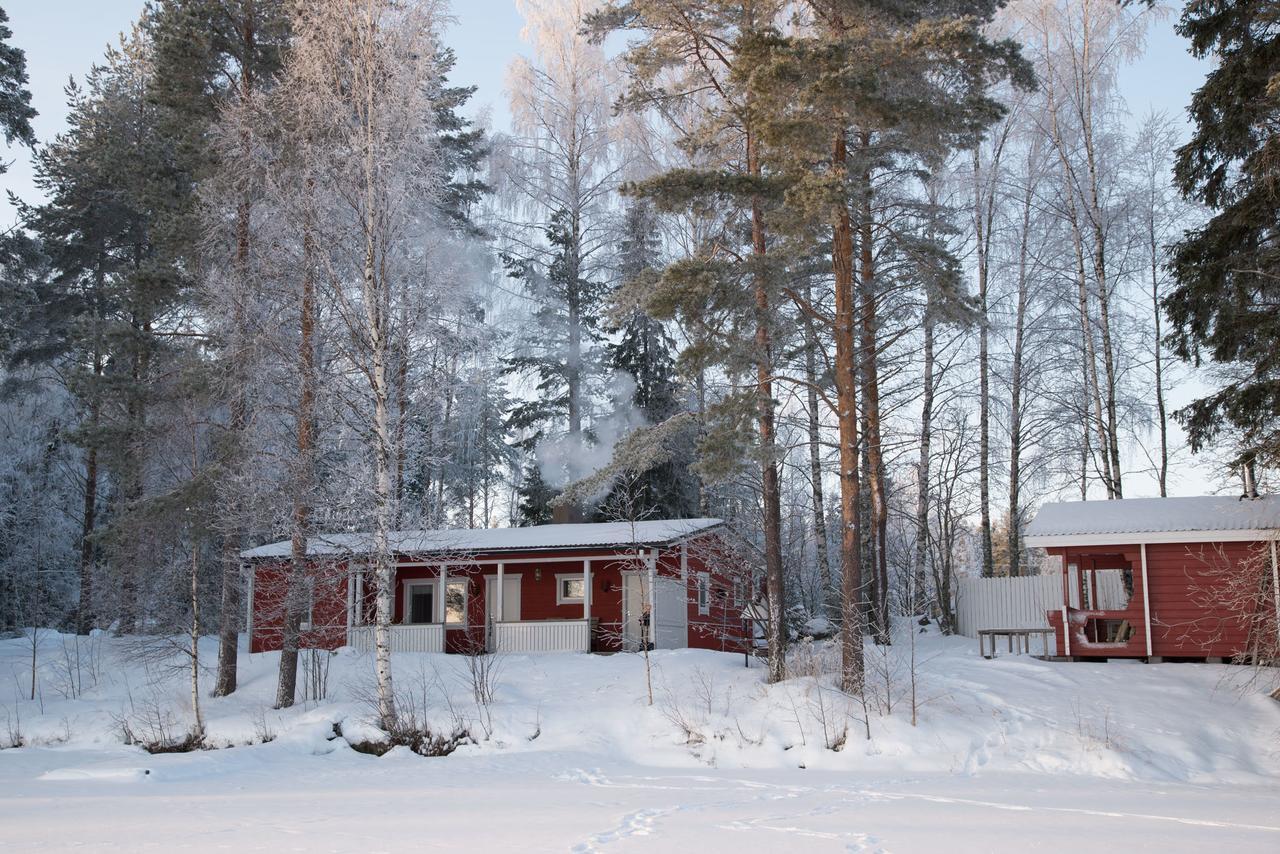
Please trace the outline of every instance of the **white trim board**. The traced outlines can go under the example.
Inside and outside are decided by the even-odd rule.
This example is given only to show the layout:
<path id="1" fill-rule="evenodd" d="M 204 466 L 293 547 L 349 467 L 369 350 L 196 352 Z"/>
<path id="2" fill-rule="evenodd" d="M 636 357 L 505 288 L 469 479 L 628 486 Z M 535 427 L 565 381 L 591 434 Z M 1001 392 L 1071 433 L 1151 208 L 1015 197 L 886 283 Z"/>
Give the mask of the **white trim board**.
<path id="1" fill-rule="evenodd" d="M 1246 542 L 1265 542 L 1275 538 L 1276 532 L 1267 530 L 1200 530 L 1196 531 L 1184 531 L 1059 535 L 1033 535 L 1024 537 L 1024 544 L 1030 547 L 1048 548 L 1071 547 L 1111 546 L 1117 547 L 1164 544 Z"/>

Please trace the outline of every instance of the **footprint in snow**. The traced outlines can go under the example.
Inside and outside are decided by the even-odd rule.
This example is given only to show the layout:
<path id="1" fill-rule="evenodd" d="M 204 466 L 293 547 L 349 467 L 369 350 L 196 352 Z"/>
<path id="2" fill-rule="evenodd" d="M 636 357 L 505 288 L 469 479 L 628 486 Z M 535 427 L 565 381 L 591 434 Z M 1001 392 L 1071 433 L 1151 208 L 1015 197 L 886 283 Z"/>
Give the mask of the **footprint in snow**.
<path id="1" fill-rule="evenodd" d="M 598 846 L 616 842 L 627 838 L 648 836 L 652 833 L 655 820 L 677 811 L 679 807 L 662 809 L 650 808 L 625 815 L 616 828 L 591 836 L 584 842 L 575 846 L 570 850 L 584 854 L 598 851 Z"/>

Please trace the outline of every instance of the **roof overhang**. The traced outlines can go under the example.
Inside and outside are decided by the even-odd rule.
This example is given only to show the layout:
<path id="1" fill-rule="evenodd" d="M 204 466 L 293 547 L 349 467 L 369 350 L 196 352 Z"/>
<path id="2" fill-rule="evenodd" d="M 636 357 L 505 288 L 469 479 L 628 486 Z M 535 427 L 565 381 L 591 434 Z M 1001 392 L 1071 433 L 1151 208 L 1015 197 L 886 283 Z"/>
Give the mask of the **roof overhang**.
<path id="1" fill-rule="evenodd" d="M 1130 545 L 1178 544 L 1240 542 L 1264 542 L 1277 538 L 1277 531 L 1255 529 L 1251 530 L 1209 530 L 1083 534 L 1031 535 L 1024 537 L 1024 544 L 1030 547 L 1047 548 L 1113 546 L 1118 547 Z"/>
<path id="2" fill-rule="evenodd" d="M 532 554 L 556 552 L 578 552 L 590 554 L 623 554 L 649 548 L 671 548 L 722 529 L 725 523 L 719 519 L 700 519 L 688 521 L 705 523 L 669 537 L 639 539 L 633 542 L 615 543 L 593 543 L 485 545 L 468 549 L 456 547 L 435 549 L 429 548 L 421 549 L 393 547 L 390 553 L 398 558 L 407 558 L 414 561 L 430 561 L 434 558 L 459 563 L 492 563 L 508 554 Z M 369 549 L 344 546 L 319 534 L 313 542 L 308 544 L 307 558 L 336 560 L 357 559 L 372 554 Z M 287 540 L 240 551 L 239 556 L 242 561 L 278 562 L 289 557 Z"/>

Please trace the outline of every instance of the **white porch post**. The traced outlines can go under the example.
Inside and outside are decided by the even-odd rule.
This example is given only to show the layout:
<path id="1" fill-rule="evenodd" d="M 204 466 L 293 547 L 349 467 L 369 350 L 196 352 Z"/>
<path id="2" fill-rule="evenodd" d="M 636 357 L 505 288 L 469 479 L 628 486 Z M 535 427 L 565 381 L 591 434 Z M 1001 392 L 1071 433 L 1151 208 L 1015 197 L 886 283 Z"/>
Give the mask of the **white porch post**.
<path id="1" fill-rule="evenodd" d="M 497 587 L 493 621 L 495 624 L 495 640 L 497 632 L 496 624 L 503 621 L 505 612 L 504 607 L 504 573 L 505 567 L 503 562 L 497 563 L 497 572 L 496 583 Z"/>
<path id="2" fill-rule="evenodd" d="M 250 563 L 241 563 L 241 573 L 247 573 L 247 595 L 245 620 L 246 634 L 251 648 L 252 643 L 253 621 L 253 617 L 256 569 L 255 565 Z"/>
<path id="3" fill-rule="evenodd" d="M 1278 636 L 1280 636 L 1280 555 L 1278 555 L 1277 543 L 1274 537 L 1270 543 L 1272 571 L 1272 586 L 1275 612 L 1275 616 L 1277 623 L 1276 631 Z"/>
<path id="4" fill-rule="evenodd" d="M 1141 553 L 1141 571 L 1143 590 L 1143 604 L 1146 639 L 1146 652 L 1149 659 L 1153 655 L 1153 648 L 1149 596 L 1147 550 L 1146 543 L 1142 543 L 1140 547 Z"/>
<path id="5" fill-rule="evenodd" d="M 436 621 L 442 625 L 445 623 L 445 600 L 448 575 L 448 565 L 443 564 L 438 567 L 438 589 L 436 599 Z"/>
<path id="6" fill-rule="evenodd" d="M 355 620 L 354 624 L 358 626 L 365 624 L 365 573 L 365 567 L 361 566 L 356 569 L 355 588 Z"/>
<path id="7" fill-rule="evenodd" d="M 650 548 L 647 561 L 648 577 L 649 633 L 649 640 L 654 649 L 658 649 L 658 626 L 656 608 L 657 589 L 656 584 L 656 550 Z"/>
<path id="8" fill-rule="evenodd" d="M 348 563 L 346 591 L 346 629 L 347 637 L 349 638 L 354 622 L 355 594 L 355 588 L 356 570 L 352 564 Z"/>

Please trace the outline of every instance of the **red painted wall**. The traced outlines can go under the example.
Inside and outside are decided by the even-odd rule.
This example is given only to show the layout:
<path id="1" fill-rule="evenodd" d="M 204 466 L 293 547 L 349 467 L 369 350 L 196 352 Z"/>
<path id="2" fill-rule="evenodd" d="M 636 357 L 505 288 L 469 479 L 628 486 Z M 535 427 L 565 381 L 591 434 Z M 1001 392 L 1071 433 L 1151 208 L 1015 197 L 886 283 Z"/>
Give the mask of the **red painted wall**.
<path id="1" fill-rule="evenodd" d="M 311 626 L 301 632 L 300 647 L 335 649 L 346 641 L 347 569 L 345 563 L 308 565 L 309 583 L 314 591 Z M 255 567 L 252 608 L 251 652 L 280 650 L 282 644 L 287 578 L 285 564 L 263 564 Z"/>

